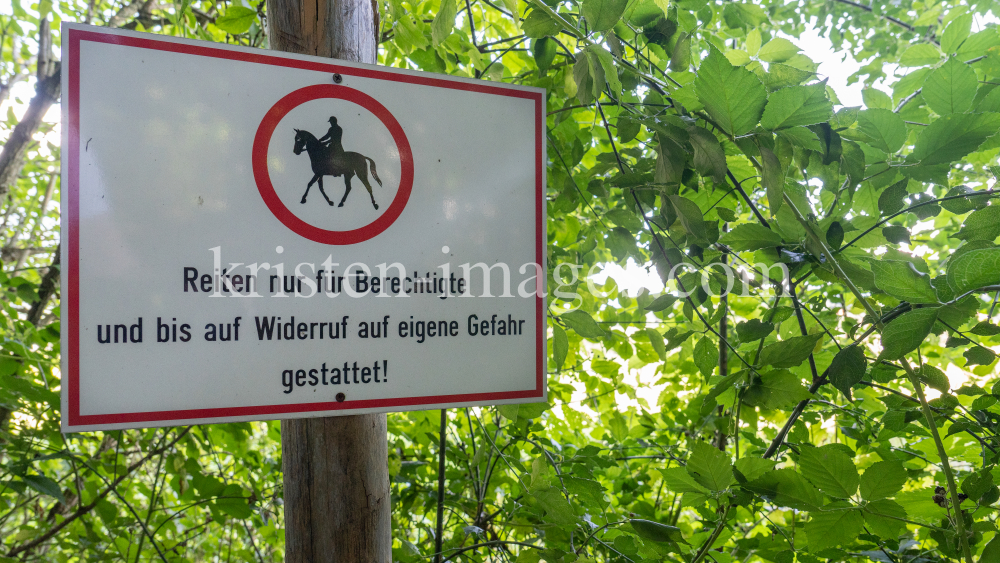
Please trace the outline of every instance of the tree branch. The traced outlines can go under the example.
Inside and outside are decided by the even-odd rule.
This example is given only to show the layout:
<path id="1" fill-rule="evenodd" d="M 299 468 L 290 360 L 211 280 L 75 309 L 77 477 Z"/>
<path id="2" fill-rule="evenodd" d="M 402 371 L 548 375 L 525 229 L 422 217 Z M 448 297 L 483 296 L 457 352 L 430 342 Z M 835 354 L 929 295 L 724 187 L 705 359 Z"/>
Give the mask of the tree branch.
<path id="1" fill-rule="evenodd" d="M 882 14 L 877 14 L 881 17 L 910 31 L 916 31 L 913 26 L 894 17 Z M 849 0 L 835 0 L 836 1 L 871 13 L 874 11 L 871 7 Z"/>
<path id="2" fill-rule="evenodd" d="M 45 115 L 49 109 L 58 99 L 60 92 L 60 80 L 59 63 L 53 63 L 54 69 L 52 74 L 40 79 L 36 85 L 36 92 L 29 104 L 24 116 L 15 127 L 0 153 L 0 198 L 7 194 L 16 182 L 21 172 L 25 153 L 32 138 L 39 128 Z"/>
<path id="3" fill-rule="evenodd" d="M 38 299 L 32 304 L 27 316 L 27 320 L 33 325 L 37 326 L 46 307 L 52 296 L 56 293 L 60 275 L 61 243 L 57 248 L 51 264 L 41 281 L 38 292 Z"/>
<path id="4" fill-rule="evenodd" d="M 150 459 L 172 447 L 190 432 L 191 427 L 187 427 L 182 431 L 169 443 L 150 452 L 138 461 L 132 464 L 106 488 L 93 499 L 89 504 L 82 506 L 67 518 L 38 537 L 24 544 L 11 548 L 6 556 L 10 558 L 40 545 L 54 536 L 69 524 L 93 510 L 99 502 L 110 493 L 131 473 L 146 463 Z"/>

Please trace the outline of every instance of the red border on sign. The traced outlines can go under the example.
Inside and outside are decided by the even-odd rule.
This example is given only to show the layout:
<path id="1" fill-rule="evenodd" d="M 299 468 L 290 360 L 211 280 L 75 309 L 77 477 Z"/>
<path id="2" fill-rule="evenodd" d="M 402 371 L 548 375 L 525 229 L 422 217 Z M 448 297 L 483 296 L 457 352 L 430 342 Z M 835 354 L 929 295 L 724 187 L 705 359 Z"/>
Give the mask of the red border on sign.
<path id="1" fill-rule="evenodd" d="M 63 210 L 68 227 L 65 231 L 68 287 L 64 296 L 63 321 L 68 328 L 69 349 L 63 390 L 68 393 L 68 427 L 114 424 L 126 424 L 200 419 L 209 422 L 214 418 L 264 416 L 299 413 L 426 406 L 453 403 L 485 403 L 507 400 L 544 397 L 546 338 L 544 297 L 536 297 L 536 376 L 534 389 L 491 393 L 461 394 L 333 402 L 327 402 L 163 411 L 82 415 L 80 408 L 80 338 L 79 241 L 80 227 L 79 204 L 79 169 L 80 43 L 85 41 L 315 71 L 473 92 L 531 100 L 535 105 L 536 264 L 545 263 L 545 224 L 544 147 L 543 143 L 545 99 L 543 93 L 513 89 L 476 81 L 436 78 L 425 73 L 413 74 L 347 66 L 331 63 L 274 56 L 263 51 L 251 52 L 208 46 L 186 41 L 172 41 L 68 28 L 68 88 L 64 101 L 68 106 L 67 136 L 68 140 L 68 209 Z M 543 273 L 537 283 L 545 283 Z"/>
<path id="2" fill-rule="evenodd" d="M 287 95 L 277 102 L 267 113 L 260 124 L 256 133 L 252 151 L 252 169 L 259 192 L 270 210 L 283 224 L 297 234 L 315 242 L 334 245 L 347 245 L 359 243 L 381 234 L 399 217 L 406 205 L 412 189 L 414 170 L 412 152 L 407 138 L 401 126 L 392 114 L 374 98 L 355 89 L 331 84 L 319 84 L 302 88 Z M 305 222 L 288 209 L 280 199 L 271 181 L 267 164 L 267 155 L 270 142 L 278 123 L 292 110 L 306 102 L 323 98 L 345 100 L 359 105 L 377 117 L 389 131 L 398 149 L 401 169 L 400 183 L 396 194 L 388 209 L 370 224 L 348 231 L 337 231 L 325 230 Z"/>

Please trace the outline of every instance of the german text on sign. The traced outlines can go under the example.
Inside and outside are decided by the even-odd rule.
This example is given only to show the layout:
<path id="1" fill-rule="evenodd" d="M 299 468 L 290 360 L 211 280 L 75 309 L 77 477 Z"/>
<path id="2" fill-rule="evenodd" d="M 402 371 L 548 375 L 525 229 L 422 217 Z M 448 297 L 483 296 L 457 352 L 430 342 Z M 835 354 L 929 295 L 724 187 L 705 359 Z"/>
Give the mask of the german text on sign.
<path id="1" fill-rule="evenodd" d="M 62 214 L 63 428 L 68 431 L 373 412 L 465 405 L 545 400 L 545 217 L 544 90 L 76 25 L 64 25 Z"/>

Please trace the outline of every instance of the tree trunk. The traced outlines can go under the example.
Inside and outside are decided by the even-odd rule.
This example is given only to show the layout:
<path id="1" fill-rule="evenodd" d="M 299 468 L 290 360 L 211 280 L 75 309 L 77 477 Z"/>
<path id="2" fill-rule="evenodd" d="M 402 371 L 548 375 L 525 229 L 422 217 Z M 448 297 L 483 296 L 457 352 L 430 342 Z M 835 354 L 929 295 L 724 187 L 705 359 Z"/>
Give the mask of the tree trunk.
<path id="1" fill-rule="evenodd" d="M 391 507 L 387 460 L 387 427 L 385 414 L 288 420 L 282 421 L 286 563 L 378 563 L 391 561 Z M 373 0 L 318 0 L 307 2 L 292 0 L 267 0 L 268 33 L 271 49 L 369 63 L 376 63 L 378 16 Z"/>

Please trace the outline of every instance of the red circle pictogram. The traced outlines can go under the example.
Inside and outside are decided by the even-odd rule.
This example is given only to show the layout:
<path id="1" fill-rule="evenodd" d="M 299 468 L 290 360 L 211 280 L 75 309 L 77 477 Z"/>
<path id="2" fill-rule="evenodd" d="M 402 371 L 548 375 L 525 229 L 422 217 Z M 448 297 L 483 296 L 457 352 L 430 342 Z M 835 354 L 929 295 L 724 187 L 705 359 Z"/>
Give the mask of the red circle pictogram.
<path id="1" fill-rule="evenodd" d="M 252 152 L 252 169 L 258 189 L 266 205 L 279 221 L 294 232 L 312 241 L 332 245 L 346 245 L 359 243 L 381 234 L 400 216 L 408 201 L 411 192 L 414 172 L 412 153 L 406 136 L 397 120 L 383 105 L 369 95 L 352 88 L 336 85 L 319 84 L 305 87 L 290 93 L 278 101 L 265 115 L 256 132 Z M 267 165 L 267 154 L 271 139 L 278 124 L 290 111 L 306 102 L 323 98 L 340 99 L 357 104 L 379 118 L 390 133 L 396 145 L 400 161 L 401 175 L 396 195 L 386 211 L 371 223 L 356 229 L 344 231 L 325 230 L 310 224 L 297 217 L 279 198 L 271 181 Z"/>

